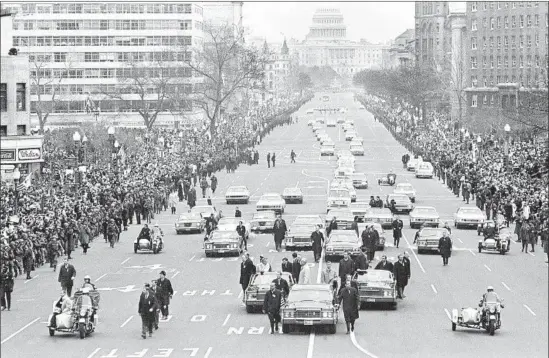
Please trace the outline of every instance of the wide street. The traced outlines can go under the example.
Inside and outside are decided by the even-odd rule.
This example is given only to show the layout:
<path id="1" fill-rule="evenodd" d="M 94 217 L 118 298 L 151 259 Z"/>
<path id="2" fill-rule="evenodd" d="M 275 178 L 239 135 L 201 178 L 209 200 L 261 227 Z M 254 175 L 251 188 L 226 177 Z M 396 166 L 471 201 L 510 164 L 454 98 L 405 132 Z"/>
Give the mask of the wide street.
<path id="1" fill-rule="evenodd" d="M 415 230 L 410 229 L 407 216 L 402 216 L 405 225 L 404 236 L 399 249 L 392 246 L 392 232 L 386 231 L 387 243 L 385 254 L 394 262 L 398 253 L 409 251 L 411 259 L 411 279 L 406 289 L 406 298 L 399 302 L 397 311 L 378 309 L 361 310 L 354 334 L 346 335 L 342 312 L 335 336 L 313 330 L 299 333 L 270 335 L 268 317 L 259 313 L 249 315 L 241 304 L 239 278 L 239 257 L 206 258 L 202 247 L 204 235 L 176 235 L 173 226 L 177 216 L 164 213 L 156 217 L 165 232 L 165 250 L 159 254 L 133 253 L 133 241 L 141 228 L 135 225 L 122 234 L 120 242 L 113 250 L 101 239 L 94 241 L 87 256 L 75 251 L 72 263 L 77 271 L 77 285 L 88 273 L 101 292 L 98 330 L 83 341 L 75 335 L 58 334 L 50 338 L 46 324 L 53 302 L 60 294 L 57 276 L 51 269 L 43 267 L 34 272 L 34 278 L 27 282 L 20 276 L 16 279 L 11 312 L 2 312 L 1 333 L 2 357 L 82 357 L 86 358 L 151 357 L 381 357 L 547 357 L 548 299 L 546 258 L 539 245 L 534 253 L 521 253 L 518 243 L 512 243 L 509 254 L 477 253 L 477 230 L 453 230 L 454 249 L 448 266 L 443 266 L 439 255 L 418 255 L 413 242 Z M 376 179 L 393 169 L 399 182 L 411 182 L 417 191 L 417 205 L 435 206 L 443 220 L 453 225 L 453 212 L 465 204 L 436 179 L 417 179 L 402 168 L 401 157 L 405 151 L 369 112 L 359 109 L 351 93 L 329 94 L 331 102 L 322 102 L 320 94 L 298 111 L 299 123 L 277 128 L 257 147 L 260 154 L 259 165 L 239 167 L 234 174 L 218 173 L 219 185 L 213 204 L 227 216 L 233 216 L 235 205 L 225 205 L 224 192 L 231 185 L 246 185 L 253 195 L 249 205 L 239 205 L 245 220 L 251 219 L 257 201 L 264 192 L 282 192 L 285 187 L 300 187 L 305 195 L 304 204 L 287 205 L 284 218 L 289 226 L 297 214 L 325 214 L 326 191 L 336 165 L 336 157 L 320 157 L 319 145 L 306 121 L 314 116 L 305 114 L 307 109 L 323 106 L 348 107 L 347 118 L 353 119 L 359 135 L 364 138 L 365 156 L 356 158 L 356 172 L 366 172 L 370 184 L 367 190 L 358 190 L 358 201 L 368 201 L 371 194 L 383 197 L 393 191 L 392 187 L 378 186 Z M 143 283 L 156 279 L 160 270 L 165 270 L 175 290 L 168 321 L 162 322 L 152 338 L 140 338 L 141 321 L 136 309 Z M 476 307 L 489 284 L 506 300 L 502 315 L 502 326 L 493 337 L 482 331 L 460 328 L 452 332 L 449 317 L 452 308 Z M 266 255 L 275 269 L 279 269 L 282 257 L 291 258 L 291 252 L 275 252 L 272 234 L 262 234 L 251 240 L 248 247 L 257 265 L 260 254 Z M 349 148 L 341 129 L 326 128 L 338 149 Z M 277 159 L 276 168 L 267 168 L 266 156 L 275 151 Z M 318 280 L 325 265 L 321 263 L 312 266 L 313 279 Z M 290 163 L 291 149 L 297 153 L 297 164 Z M 189 209 L 184 203 L 178 203 L 178 214 Z M 303 252 L 309 262 L 314 262 L 312 252 Z"/>

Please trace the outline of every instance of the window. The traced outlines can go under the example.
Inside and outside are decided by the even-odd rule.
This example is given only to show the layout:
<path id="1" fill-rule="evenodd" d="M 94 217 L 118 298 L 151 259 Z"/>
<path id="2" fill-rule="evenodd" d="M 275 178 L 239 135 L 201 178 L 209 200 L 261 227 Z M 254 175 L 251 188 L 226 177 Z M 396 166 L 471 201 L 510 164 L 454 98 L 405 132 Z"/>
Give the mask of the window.
<path id="1" fill-rule="evenodd" d="M 499 69 L 502 65 L 502 63 L 501 56 L 497 56 L 497 66 Z"/>
<path id="2" fill-rule="evenodd" d="M 24 83 L 17 83 L 16 86 L 16 110 L 19 111 L 25 111 L 26 109 L 26 84 Z"/>
<path id="3" fill-rule="evenodd" d="M 483 79 L 483 86 L 486 87 L 487 87 L 488 83 L 487 79 L 485 76 Z"/>
<path id="4" fill-rule="evenodd" d="M 535 55 L 535 65 L 536 67 L 540 67 L 540 57 L 539 55 Z"/>
<path id="5" fill-rule="evenodd" d="M 535 46 L 538 47 L 539 45 L 539 33 L 536 33 L 535 36 Z"/>
<path id="6" fill-rule="evenodd" d="M 490 43 L 490 48 L 493 48 L 494 46 L 494 37 L 490 37 L 489 39 Z"/>
<path id="7" fill-rule="evenodd" d="M 512 8 L 515 9 L 517 4 L 515 3 L 517 2 L 512 2 Z"/>
<path id="8" fill-rule="evenodd" d="M 472 2 L 471 5 L 471 10 L 472 12 L 476 12 L 477 10 L 477 2 Z"/>
<path id="9" fill-rule="evenodd" d="M 504 36 L 504 47 L 507 48 L 509 47 L 509 40 L 508 36 Z"/>
<path id="10" fill-rule="evenodd" d="M 64 62 L 66 61 L 66 57 L 67 53 L 61 53 L 57 52 L 55 53 L 54 54 L 54 61 L 57 62 Z"/>
<path id="11" fill-rule="evenodd" d="M 500 10 L 501 8 L 502 3 L 501 2 L 497 2 L 497 9 Z"/>
<path id="12" fill-rule="evenodd" d="M 527 15 L 526 17 L 526 21 L 527 27 L 531 27 L 532 26 L 532 22 L 531 15 Z"/>
<path id="13" fill-rule="evenodd" d="M 487 18 L 483 18 L 483 28 L 487 28 Z"/>
<path id="14" fill-rule="evenodd" d="M 509 28 L 509 18 L 510 17 L 506 16 L 504 18 L 504 28 L 507 29 Z"/>
<path id="15" fill-rule="evenodd" d="M 538 14 L 536 14 L 535 17 L 535 25 L 533 26 L 538 27 L 540 26 L 540 19 Z"/>
<path id="16" fill-rule="evenodd" d="M 525 36 L 521 35 L 519 37 L 519 47 L 522 48 L 524 47 L 524 37 Z"/>
<path id="17" fill-rule="evenodd" d="M 476 57 L 471 57 L 471 67 L 472 69 L 476 69 L 477 67 L 477 61 Z"/>
<path id="18" fill-rule="evenodd" d="M 0 112 L 6 112 L 7 110 L 7 83 L 1 83 L 0 86 Z"/>
<path id="19" fill-rule="evenodd" d="M 530 68 L 531 66 L 532 68 L 532 59 L 531 55 L 527 55 L 526 60 L 527 58 L 526 63 L 526 67 Z"/>
<path id="20" fill-rule="evenodd" d="M 487 105 L 488 101 L 488 97 L 489 96 L 485 95 L 483 97 L 483 105 Z"/>
<path id="21" fill-rule="evenodd" d="M 475 37 L 471 38 L 471 48 L 474 50 L 478 49 L 477 48 L 477 39 L 478 38 Z"/>
<path id="22" fill-rule="evenodd" d="M 492 16 L 490 19 L 490 29 L 493 30 L 495 29 L 495 20 Z"/>
<path id="23" fill-rule="evenodd" d="M 515 68 L 517 64 L 517 61 L 516 56 L 512 56 L 512 65 L 511 67 Z"/>
<path id="24" fill-rule="evenodd" d="M 483 56 L 483 68 L 487 68 L 487 57 L 485 56 Z"/>
<path id="25" fill-rule="evenodd" d="M 524 60 L 522 55 L 520 55 L 519 58 L 519 67 L 522 68 L 524 67 Z"/>
<path id="26" fill-rule="evenodd" d="M 508 58 L 509 59 L 506 55 L 504 58 L 504 68 L 507 68 L 509 64 Z"/>
<path id="27" fill-rule="evenodd" d="M 471 103 L 471 107 L 477 107 L 478 96 L 476 95 L 472 95 Z"/>
<path id="28" fill-rule="evenodd" d="M 497 48 L 500 49 L 502 44 L 501 37 L 499 36 L 497 36 Z"/>
<path id="29" fill-rule="evenodd" d="M 473 19 L 471 23 L 471 30 L 473 31 L 477 31 L 477 20 L 475 19 Z"/>
<path id="30" fill-rule="evenodd" d="M 500 29 L 501 27 L 501 17 L 497 17 L 497 28 Z"/>
<path id="31" fill-rule="evenodd" d="M 493 105 L 494 105 L 495 101 L 495 96 L 493 93 L 490 98 L 490 104 Z"/>
<path id="32" fill-rule="evenodd" d="M 524 15 L 520 15 L 519 18 L 519 27 L 522 28 L 524 27 Z"/>
<path id="33" fill-rule="evenodd" d="M 512 28 L 516 28 L 516 17 L 514 16 L 512 16 L 511 21 L 511 26 Z"/>
<path id="34" fill-rule="evenodd" d="M 497 74 L 496 79 L 497 84 L 501 83 L 501 77 L 502 76 L 498 75 Z"/>
<path id="35" fill-rule="evenodd" d="M 490 68 L 494 68 L 494 59 L 492 55 L 490 57 Z"/>
<path id="36" fill-rule="evenodd" d="M 484 1 L 486 2 L 482 2 L 483 6 L 483 10 L 487 10 L 488 8 L 488 2 Z"/>
<path id="37" fill-rule="evenodd" d="M 531 36 L 529 35 L 527 35 L 527 47 L 530 48 L 532 44 Z"/>
<path id="38" fill-rule="evenodd" d="M 17 125 L 17 135 L 20 136 L 25 136 L 26 134 L 26 125 Z"/>
<path id="39" fill-rule="evenodd" d="M 512 49 L 516 48 L 516 36 L 514 35 L 512 36 L 511 37 L 511 48 L 514 48 Z"/>
<path id="40" fill-rule="evenodd" d="M 482 41 L 483 49 L 485 50 L 487 46 L 487 44 L 486 37 L 483 37 Z"/>
<path id="41" fill-rule="evenodd" d="M 0 137 L 3 137 L 7 136 L 7 125 L 1 125 L 0 128 Z"/>
<path id="42" fill-rule="evenodd" d="M 473 87 L 477 87 L 478 83 L 477 78 L 476 76 L 471 76 L 471 83 Z"/>

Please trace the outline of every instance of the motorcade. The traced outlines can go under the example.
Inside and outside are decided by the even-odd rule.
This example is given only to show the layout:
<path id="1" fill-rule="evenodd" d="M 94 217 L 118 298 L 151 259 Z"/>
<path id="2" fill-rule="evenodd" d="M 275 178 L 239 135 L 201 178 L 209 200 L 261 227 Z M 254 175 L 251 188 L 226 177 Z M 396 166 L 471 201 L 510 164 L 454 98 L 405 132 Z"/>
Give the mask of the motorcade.
<path id="1" fill-rule="evenodd" d="M 218 212 L 216 208 L 214 206 L 208 205 L 200 205 L 192 208 L 190 212 L 192 213 L 196 213 L 201 214 L 203 218 L 211 217 L 211 213 L 212 214 L 214 215 L 214 219 L 218 221 L 221 217 L 221 211 Z"/>
<path id="2" fill-rule="evenodd" d="M 353 145 L 355 142 L 361 144 L 362 146 L 364 141 L 363 137 L 359 136 L 355 136 L 352 140 L 350 144 Z"/>
<path id="3" fill-rule="evenodd" d="M 431 163 L 427 162 L 421 162 L 416 165 L 415 174 L 416 178 L 433 178 L 434 174 L 434 169 Z"/>
<path id="4" fill-rule="evenodd" d="M 486 294 L 486 302 L 479 302 L 479 309 L 470 307 L 460 309 L 452 309 L 451 321 L 452 323 L 452 331 L 456 331 L 457 326 L 476 329 L 484 330 L 492 336 L 495 334 L 495 331 L 501 328 L 501 310 L 504 308 L 503 299 L 499 299 L 494 295 L 489 293 Z"/>
<path id="5" fill-rule="evenodd" d="M 276 218 L 276 213 L 273 211 L 260 211 L 262 212 L 257 212 L 253 214 L 252 219 L 250 222 L 251 230 L 255 232 L 260 232 L 273 231 L 274 225 Z"/>
<path id="6" fill-rule="evenodd" d="M 358 221 L 360 222 L 364 222 L 364 218 L 370 207 L 369 207 L 368 203 L 364 202 L 353 202 L 355 203 L 351 203 L 350 207 L 353 217 L 358 217 Z"/>
<path id="7" fill-rule="evenodd" d="M 361 308 L 367 305 L 388 305 L 393 309 L 397 309 L 397 296 L 395 279 L 393 273 L 386 270 L 369 269 L 367 270 L 359 270 L 353 275 L 352 280 L 356 282 L 360 296 Z"/>
<path id="8" fill-rule="evenodd" d="M 327 121 L 327 127 L 336 127 L 337 122 L 335 118 L 329 118 Z"/>
<path id="9" fill-rule="evenodd" d="M 369 222 L 378 223 L 385 229 L 392 229 L 392 223 L 394 219 L 393 213 L 387 208 L 369 208 L 364 217 L 364 222 Z"/>
<path id="10" fill-rule="evenodd" d="M 384 229 L 383 228 L 380 223 L 368 222 L 364 222 L 366 223 L 362 223 L 358 224 L 359 234 L 361 235 L 364 230 L 369 227 L 371 227 L 378 233 L 379 239 L 376 243 L 376 251 L 383 251 L 385 248 L 386 240 L 387 240 Z"/>
<path id="11" fill-rule="evenodd" d="M 274 211 L 277 213 L 283 213 L 286 205 L 285 201 L 280 194 L 276 193 L 266 193 L 261 196 L 259 200 L 256 204 L 256 211 L 263 211 L 267 210 L 270 211 Z"/>
<path id="12" fill-rule="evenodd" d="M 265 272 L 263 273 L 255 273 L 250 279 L 250 281 L 245 293 L 245 305 L 247 313 L 252 313 L 255 311 L 262 311 L 265 295 L 270 289 L 270 285 L 277 277 L 277 272 Z M 290 291 L 294 283 L 292 274 L 288 272 L 281 272 L 281 276 L 288 284 Z M 282 300 L 284 305 L 286 298 L 283 294 Z"/>
<path id="13" fill-rule="evenodd" d="M 484 239 L 479 240 L 478 247 L 478 251 L 480 254 L 483 250 L 486 251 L 498 252 L 503 255 L 510 250 L 510 245 L 513 234 L 509 228 L 505 227 L 496 230 L 494 237 L 484 237 Z"/>
<path id="14" fill-rule="evenodd" d="M 341 188 L 331 188 L 328 193 L 326 208 L 327 212 L 331 209 L 336 208 L 348 208 L 351 203 L 351 196 L 349 190 L 345 188 Z"/>
<path id="15" fill-rule="evenodd" d="M 396 174 L 392 173 L 390 173 L 385 176 L 385 177 L 378 178 L 378 185 L 387 185 L 392 186 L 396 184 Z"/>
<path id="16" fill-rule="evenodd" d="M 410 171 L 415 171 L 417 166 L 423 161 L 419 158 L 410 158 L 410 159 L 407 164 L 407 170 Z"/>
<path id="17" fill-rule="evenodd" d="M 283 198 L 287 204 L 295 203 L 302 204 L 303 202 L 303 193 L 301 189 L 297 187 L 288 187 L 283 190 L 282 198 L 283 196 Z"/>
<path id="18" fill-rule="evenodd" d="M 392 213 L 408 213 L 413 210 L 413 206 L 408 196 L 403 194 L 389 194 L 386 198 L 385 207 L 390 209 Z M 394 199 L 394 206 L 391 204 Z"/>
<path id="19" fill-rule="evenodd" d="M 449 236 L 453 243 L 452 237 L 446 228 L 442 228 L 425 227 L 420 229 L 417 240 L 417 253 L 422 254 L 428 251 L 431 252 L 439 252 L 438 246 L 439 242 L 439 239 L 443 236 L 443 232 L 447 232 Z"/>
<path id="20" fill-rule="evenodd" d="M 320 150 L 321 156 L 333 156 L 335 153 L 335 144 L 332 142 L 325 142 L 327 143 L 322 143 Z"/>
<path id="21" fill-rule="evenodd" d="M 330 184 L 330 188 L 338 188 L 342 187 L 347 189 L 348 190 L 351 197 L 351 203 L 356 202 L 357 198 L 357 194 L 356 190 L 353 185 L 351 180 L 349 179 L 334 179 Z"/>
<path id="22" fill-rule="evenodd" d="M 454 226 L 459 229 L 459 228 L 472 227 L 478 228 L 479 224 L 483 224 L 486 220 L 486 216 L 484 212 L 475 206 L 464 206 L 459 208 L 454 215 Z"/>
<path id="23" fill-rule="evenodd" d="M 180 215 L 175 224 L 175 230 L 177 234 L 187 233 L 191 233 L 193 232 L 198 233 L 202 233 L 205 227 L 205 219 L 200 213 L 196 213 L 188 212 L 189 213 L 184 213 Z"/>
<path id="24" fill-rule="evenodd" d="M 350 148 L 351 153 L 356 156 L 364 156 L 364 149 L 362 144 L 357 143 L 355 144 L 351 143 Z"/>
<path id="25" fill-rule="evenodd" d="M 137 253 L 139 251 L 144 251 L 151 252 L 154 254 L 156 254 L 163 250 L 164 247 L 163 236 L 161 232 L 156 230 L 151 230 L 149 237 L 143 237 L 140 233 L 134 241 L 134 253 Z"/>
<path id="26" fill-rule="evenodd" d="M 412 203 L 415 203 L 416 196 L 416 192 L 412 184 L 408 183 L 400 183 L 396 185 L 396 186 L 393 190 L 394 195 L 395 194 L 402 194 L 407 195 Z"/>
<path id="27" fill-rule="evenodd" d="M 332 231 L 327 239 L 325 243 L 325 259 L 328 261 L 338 260 L 342 258 L 345 253 L 350 252 L 351 256 L 356 256 L 362 253 L 361 248 L 362 244 L 355 232 L 350 230 L 342 230 L 338 229 Z"/>
<path id="28" fill-rule="evenodd" d="M 295 284 L 290 292 L 288 298 L 281 309 L 281 318 L 282 330 L 284 334 L 290 333 L 293 328 L 297 326 L 324 326 L 328 328 L 330 334 L 335 334 L 337 329 L 338 317 L 338 310 L 339 306 L 334 302 L 334 295 L 329 285 L 323 284 L 309 284 L 305 285 L 299 284 Z"/>
<path id="29" fill-rule="evenodd" d="M 231 231 L 234 230 L 235 232 L 241 220 L 245 228 L 245 236 L 247 240 L 250 238 L 251 228 L 251 224 L 240 217 L 223 217 L 218 221 L 216 230 L 223 231 Z M 256 236 L 252 233 L 252 239 Z"/>
<path id="30" fill-rule="evenodd" d="M 334 177 L 339 176 L 345 177 L 346 178 L 350 178 L 350 177 L 354 172 L 354 168 L 350 166 L 345 166 L 347 167 L 339 167 L 335 169 L 334 173 Z"/>
<path id="31" fill-rule="evenodd" d="M 225 194 L 225 199 L 227 204 L 248 204 L 250 197 L 250 193 L 249 189 L 245 186 L 230 186 L 227 190 Z"/>
<path id="32" fill-rule="evenodd" d="M 413 228 L 419 227 L 423 225 L 428 226 L 435 227 L 439 227 L 440 216 L 435 208 L 430 206 L 417 206 L 409 213 L 410 217 L 410 227 Z"/>
<path id="33" fill-rule="evenodd" d="M 204 242 L 204 248 L 206 257 L 211 257 L 215 255 L 226 254 L 230 254 L 238 256 L 242 251 L 242 246 L 243 240 L 241 236 L 236 231 L 227 231 L 213 230 Z"/>
<path id="34" fill-rule="evenodd" d="M 321 124 L 325 124 L 325 118 L 323 117 L 318 117 L 317 116 L 316 121 Z"/>
<path id="35" fill-rule="evenodd" d="M 329 210 L 325 218 L 325 224 L 327 228 L 334 217 L 336 218 L 337 228 L 340 230 L 350 230 L 354 220 L 354 216 L 349 208 L 343 208 L 339 209 L 333 209 Z"/>
<path id="36" fill-rule="evenodd" d="M 289 228 L 286 234 L 286 250 L 299 248 L 302 249 L 312 249 L 311 235 L 319 226 L 324 235 L 324 223 L 322 219 L 319 215 L 298 215 Z"/>
<path id="37" fill-rule="evenodd" d="M 99 322 L 99 318 L 97 312 L 99 308 L 100 296 L 99 292 L 88 287 L 76 290 L 72 299 L 68 299 L 69 302 L 64 303 L 62 298 L 54 301 L 52 307 L 52 314 L 49 315 L 47 325 L 50 336 L 54 336 L 55 332 L 70 333 L 78 333 L 81 340 L 82 339 L 94 332 Z M 52 324 L 55 319 L 55 325 Z"/>
<path id="38" fill-rule="evenodd" d="M 368 182 L 367 177 L 365 173 L 352 173 L 351 176 L 350 176 L 354 187 L 357 189 L 368 189 Z"/>
<path id="39" fill-rule="evenodd" d="M 347 141 L 351 141 L 356 135 L 357 137 L 357 132 L 353 130 L 347 130 L 345 133 L 345 140 Z"/>

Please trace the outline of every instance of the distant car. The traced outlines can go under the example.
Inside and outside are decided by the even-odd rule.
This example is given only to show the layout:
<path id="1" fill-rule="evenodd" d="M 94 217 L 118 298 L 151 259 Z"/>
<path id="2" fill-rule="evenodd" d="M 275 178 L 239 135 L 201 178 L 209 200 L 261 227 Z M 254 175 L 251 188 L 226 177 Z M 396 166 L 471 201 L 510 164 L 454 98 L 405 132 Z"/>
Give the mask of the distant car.
<path id="1" fill-rule="evenodd" d="M 343 176 L 349 178 L 354 172 L 354 168 L 350 166 L 345 166 L 347 167 L 340 167 L 336 168 L 334 172 L 334 176 Z"/>
<path id="2" fill-rule="evenodd" d="M 316 120 L 318 123 L 324 124 L 325 122 L 325 121 L 324 117 L 317 117 Z"/>
<path id="3" fill-rule="evenodd" d="M 353 155 L 360 156 L 364 156 L 364 149 L 362 145 L 360 144 L 351 144 L 350 146 L 350 150 Z"/>
<path id="4" fill-rule="evenodd" d="M 385 207 L 390 209 L 394 213 L 408 213 L 413 210 L 413 206 L 408 196 L 403 194 L 388 194 L 386 200 Z M 395 202 L 395 206 L 393 209 L 391 206 L 391 202 L 393 199 Z"/>
<path id="5" fill-rule="evenodd" d="M 363 137 L 359 136 L 355 136 L 352 140 L 350 144 L 352 145 L 356 142 L 362 145 L 364 141 Z"/>
<path id="6" fill-rule="evenodd" d="M 357 194 L 356 190 L 353 185 L 351 180 L 349 179 L 335 179 L 337 180 L 333 180 L 330 184 L 330 189 L 342 187 L 347 189 L 348 190 L 351 197 L 351 203 L 356 202 L 357 198 Z"/>
<path id="7" fill-rule="evenodd" d="M 354 158 L 352 154 L 349 150 L 345 149 L 339 149 L 336 154 L 338 158 L 338 160 L 345 157 L 349 158 L 353 158 L 354 161 Z"/>
<path id="8" fill-rule="evenodd" d="M 219 220 L 221 216 L 221 213 L 217 211 L 217 210 L 214 206 L 208 205 L 198 205 L 200 206 L 196 206 L 191 209 L 191 213 L 197 213 L 201 214 L 203 218 L 206 218 L 211 216 L 211 214 L 215 214 L 214 215 L 215 220 Z"/>
<path id="9" fill-rule="evenodd" d="M 284 213 L 284 211 L 286 204 L 284 200 L 280 194 L 276 193 L 266 193 L 261 196 L 259 200 L 256 204 L 256 211 L 262 211 L 266 210 L 270 211 L 274 211 L 277 213 Z"/>
<path id="10" fill-rule="evenodd" d="M 333 156 L 335 152 L 335 145 L 332 141 L 331 143 L 323 143 L 321 146 L 320 150 L 321 156 Z"/>
<path id="11" fill-rule="evenodd" d="M 217 230 L 222 231 L 236 231 L 237 226 L 238 226 L 240 221 L 242 221 L 244 226 L 246 230 L 246 239 L 250 238 L 251 227 L 250 223 L 246 222 L 243 218 L 239 217 L 222 217 L 218 222 L 216 231 Z"/>
<path id="12" fill-rule="evenodd" d="M 335 127 L 337 123 L 336 120 L 337 119 L 331 118 L 327 120 L 327 127 Z"/>
<path id="13" fill-rule="evenodd" d="M 397 309 L 397 296 L 395 279 L 392 272 L 385 270 L 370 269 L 365 272 L 358 272 L 353 276 L 352 280 L 356 281 L 360 297 L 361 306 L 367 304 L 390 304 L 392 309 Z"/>
<path id="14" fill-rule="evenodd" d="M 251 230 L 255 232 L 259 232 L 272 231 L 274 227 L 274 225 L 276 218 L 276 213 L 273 211 L 263 211 L 254 213 L 251 222 L 250 221 Z"/>
<path id="15" fill-rule="evenodd" d="M 410 213 L 410 227 L 413 228 L 418 227 L 422 225 L 438 227 L 439 225 L 440 216 L 434 207 L 426 206 L 416 206 Z"/>
<path id="16" fill-rule="evenodd" d="M 228 204 L 237 204 L 239 203 L 244 204 L 248 204 L 250 197 L 250 193 L 249 189 L 245 186 L 232 186 L 227 189 L 225 196 L 226 202 Z"/>
<path id="17" fill-rule="evenodd" d="M 367 189 L 368 187 L 368 183 L 367 179 L 366 174 L 362 173 L 352 173 L 351 176 L 352 182 L 355 188 L 358 189 Z"/>
<path id="18" fill-rule="evenodd" d="M 329 135 L 325 133 L 321 133 L 321 134 L 317 136 L 317 141 L 318 141 L 322 144 L 324 142 L 328 141 L 332 141 L 330 136 Z"/>
<path id="19" fill-rule="evenodd" d="M 350 141 L 357 135 L 356 131 L 352 130 L 347 130 L 345 134 L 345 139 L 346 141 Z"/>
<path id="20" fill-rule="evenodd" d="M 312 248 L 311 234 L 315 231 L 317 226 L 314 224 L 298 224 L 292 223 L 287 232 L 286 231 L 285 241 L 286 239 L 285 245 L 286 251 L 293 250 L 298 249 L 296 248 L 302 249 L 311 250 Z"/>
<path id="21" fill-rule="evenodd" d="M 263 306 L 265 295 L 270 289 L 270 285 L 277 277 L 277 272 L 265 272 L 263 273 L 256 273 L 251 278 L 245 293 L 245 299 L 246 313 L 252 313 L 256 309 L 261 309 Z M 281 272 L 282 277 L 288 284 L 291 290 L 294 283 L 292 274 L 288 272 Z"/>
<path id="22" fill-rule="evenodd" d="M 303 202 L 303 194 L 301 189 L 297 187 L 288 187 L 283 190 L 283 192 L 282 196 L 286 203 L 297 203 L 302 204 Z"/>
<path id="23" fill-rule="evenodd" d="M 379 239 L 376 243 L 376 250 L 379 251 L 383 251 L 385 248 L 385 244 L 387 239 L 385 235 L 385 231 L 380 223 L 369 222 L 365 222 L 367 223 L 360 223 L 358 226 L 359 230 L 359 234 L 363 234 L 362 233 L 366 228 L 371 227 L 378 233 Z"/>
<path id="24" fill-rule="evenodd" d="M 364 218 L 370 207 L 369 207 L 368 203 L 364 202 L 353 202 L 355 203 L 351 203 L 350 208 L 351 211 L 353 216 L 354 217 L 358 216 L 359 223 L 360 222 L 364 222 Z"/>
<path id="25" fill-rule="evenodd" d="M 313 133 L 314 131 L 315 133 L 319 130 L 323 129 L 323 126 L 319 123 L 315 121 L 315 122 L 312 126 Z"/>
<path id="26" fill-rule="evenodd" d="M 415 203 L 416 192 L 411 183 L 400 183 L 396 185 L 396 186 L 393 190 L 394 195 L 395 194 L 402 194 L 407 195 L 410 199 L 412 203 Z"/>
<path id="27" fill-rule="evenodd" d="M 359 110 L 364 110 L 365 109 L 364 105 L 359 105 Z"/>
<path id="28" fill-rule="evenodd" d="M 349 208 L 345 208 L 341 209 L 330 209 L 325 218 L 325 223 L 326 229 L 334 217 L 336 218 L 336 222 L 339 230 L 350 230 L 353 222 L 354 222 L 354 217 L 351 210 Z"/>
<path id="29" fill-rule="evenodd" d="M 338 306 L 334 306 L 334 297 L 329 285 L 323 284 L 309 284 L 305 285 L 295 284 L 292 289 L 285 304 L 282 308 L 280 313 L 281 317 L 282 330 L 284 334 L 290 333 L 291 328 L 297 326 L 327 326 L 330 334 L 335 334 L 337 329 L 338 317 Z"/>
<path id="30" fill-rule="evenodd" d="M 200 213 L 182 213 L 179 217 L 175 224 L 175 230 L 177 234 L 194 232 L 201 233 L 203 232 L 205 225 L 205 220 Z"/>
<path id="31" fill-rule="evenodd" d="M 210 257 L 217 254 L 234 254 L 237 256 L 241 253 L 242 240 L 241 236 L 235 231 L 224 231 L 214 230 L 210 235 L 204 242 L 204 248 L 206 257 Z"/>
<path id="32" fill-rule="evenodd" d="M 371 222 L 378 223 L 385 229 L 392 229 L 392 222 L 394 219 L 392 212 L 387 208 L 370 208 L 365 215 L 364 220 L 366 222 Z"/>
<path id="33" fill-rule="evenodd" d="M 434 173 L 434 169 L 431 163 L 427 162 L 420 162 L 416 167 L 415 174 L 416 178 L 433 178 Z"/>
<path id="34" fill-rule="evenodd" d="M 472 227 L 477 228 L 479 224 L 483 224 L 486 220 L 486 216 L 484 212 L 477 207 L 471 207 L 465 206 L 459 208 L 454 215 L 454 226 L 458 229 L 462 227 Z"/>
<path id="35" fill-rule="evenodd" d="M 443 232 L 448 232 L 450 239 L 451 236 L 447 229 L 443 228 L 437 228 L 425 227 L 419 231 L 417 242 L 417 250 L 418 254 L 422 254 L 426 251 L 436 252 L 440 251 L 438 249 L 439 239 L 443 236 Z"/>
<path id="36" fill-rule="evenodd" d="M 337 163 L 338 168 L 354 168 L 356 160 L 352 154 L 352 152 L 349 157 L 345 156 L 342 156 L 338 158 Z"/>
<path id="37" fill-rule="evenodd" d="M 408 161 L 407 166 L 407 170 L 410 171 L 415 171 L 417 166 L 419 165 L 420 161 L 420 160 L 416 158 L 412 158 Z"/>
<path id="38" fill-rule="evenodd" d="M 306 112 L 306 114 L 314 114 L 314 109 L 308 109 Z"/>
<path id="39" fill-rule="evenodd" d="M 358 256 L 361 252 L 362 241 L 358 237 L 354 231 L 348 230 L 340 230 L 338 229 L 331 232 L 325 244 L 325 257 L 327 261 L 332 261 L 336 259 L 341 259 L 346 252 L 350 252 L 352 256 Z"/>
<path id="40" fill-rule="evenodd" d="M 333 189 L 329 189 L 326 207 L 327 211 L 334 208 L 348 208 L 351 203 L 351 196 L 349 190 L 345 188 L 337 188 Z"/>
<path id="41" fill-rule="evenodd" d="M 307 125 L 309 126 L 313 126 L 316 122 L 316 120 L 314 119 L 310 119 L 307 121 Z"/>
<path id="42" fill-rule="evenodd" d="M 328 145 L 334 146 L 334 153 L 335 151 L 335 144 L 331 138 L 327 135 L 322 137 L 321 136 L 320 142 L 321 146 Z"/>

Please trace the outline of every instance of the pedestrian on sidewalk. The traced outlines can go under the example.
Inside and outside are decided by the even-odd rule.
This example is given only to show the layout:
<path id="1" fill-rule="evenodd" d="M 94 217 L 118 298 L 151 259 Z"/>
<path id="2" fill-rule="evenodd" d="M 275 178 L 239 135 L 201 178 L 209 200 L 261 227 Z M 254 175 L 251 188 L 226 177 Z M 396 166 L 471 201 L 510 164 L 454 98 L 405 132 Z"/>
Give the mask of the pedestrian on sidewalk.
<path id="1" fill-rule="evenodd" d="M 274 169 L 275 165 L 276 155 L 273 151 L 273 153 L 271 157 L 272 162 L 273 166 Z"/>
<path id="2" fill-rule="evenodd" d="M 269 153 L 267 153 L 267 160 L 268 168 L 270 168 L 270 166 L 271 154 Z"/>

